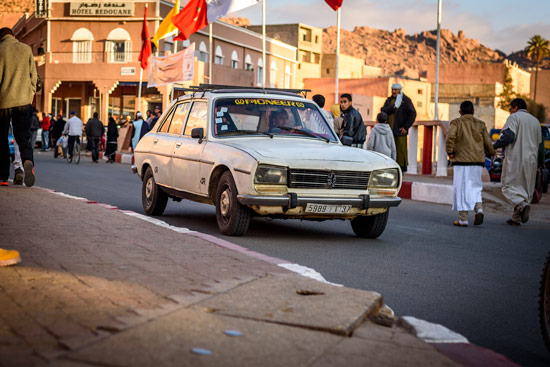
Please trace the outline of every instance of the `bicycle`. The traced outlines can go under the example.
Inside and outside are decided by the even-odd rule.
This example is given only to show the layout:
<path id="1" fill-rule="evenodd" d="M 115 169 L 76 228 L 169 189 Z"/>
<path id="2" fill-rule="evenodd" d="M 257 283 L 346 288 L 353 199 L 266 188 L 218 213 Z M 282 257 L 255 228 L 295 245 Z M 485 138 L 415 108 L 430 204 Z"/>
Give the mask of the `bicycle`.
<path id="1" fill-rule="evenodd" d="M 542 333 L 545 344 L 550 353 L 550 252 L 546 258 L 540 283 L 539 296 L 539 316 L 541 328 Z"/>
<path id="2" fill-rule="evenodd" d="M 68 163 L 72 163 L 73 159 L 75 163 L 75 164 L 79 164 L 81 155 L 81 136 L 77 136 L 75 140 L 73 150 L 73 154 L 72 156 L 68 154 L 67 154 L 66 158 Z"/>

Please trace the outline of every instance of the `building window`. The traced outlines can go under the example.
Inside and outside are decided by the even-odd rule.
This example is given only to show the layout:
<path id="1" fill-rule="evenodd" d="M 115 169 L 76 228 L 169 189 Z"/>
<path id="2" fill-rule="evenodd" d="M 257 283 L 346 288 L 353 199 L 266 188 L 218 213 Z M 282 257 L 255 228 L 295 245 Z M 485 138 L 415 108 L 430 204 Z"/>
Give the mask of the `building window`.
<path id="1" fill-rule="evenodd" d="M 285 68 L 285 75 L 284 84 L 284 88 L 290 88 L 291 80 L 291 75 L 290 66 L 287 65 Z"/>
<path id="2" fill-rule="evenodd" d="M 317 34 L 315 37 L 315 42 L 316 44 L 319 43 L 319 37 Z"/>
<path id="3" fill-rule="evenodd" d="M 262 58 L 259 58 L 257 64 L 257 85 L 261 86 L 262 85 L 263 75 L 263 62 Z"/>
<path id="4" fill-rule="evenodd" d="M 73 63 L 91 63 L 91 49 L 92 41 L 73 41 Z"/>
<path id="5" fill-rule="evenodd" d="M 218 46 L 216 47 L 215 56 L 215 64 L 223 65 L 223 62 L 224 58 L 222 50 L 220 46 Z"/>
<path id="6" fill-rule="evenodd" d="M 234 51 L 232 52 L 231 61 L 231 67 L 237 69 L 240 67 L 238 65 L 239 61 L 238 56 L 236 51 Z"/>
<path id="7" fill-rule="evenodd" d="M 418 95 L 423 95 L 423 89 L 418 89 Z"/>
<path id="8" fill-rule="evenodd" d="M 319 64 L 320 62 L 320 54 L 318 53 L 313 53 L 314 58 L 314 62 L 315 64 Z"/>
<path id="9" fill-rule="evenodd" d="M 203 42 L 201 42 L 199 48 L 199 53 L 198 57 L 199 61 L 206 62 L 204 63 L 209 62 L 209 58 L 208 60 L 209 54 L 206 44 Z"/>
<path id="10" fill-rule="evenodd" d="M 272 61 L 270 71 L 270 87 L 274 88 L 275 86 L 276 88 L 277 72 L 277 66 L 275 62 L 276 61 Z"/>
<path id="11" fill-rule="evenodd" d="M 125 63 L 131 61 L 131 41 L 106 41 L 107 52 L 109 56 L 107 60 L 111 63 Z"/>
<path id="12" fill-rule="evenodd" d="M 417 103 L 417 107 L 421 108 L 422 106 L 423 108 L 423 104 L 422 101 L 418 101 Z"/>
<path id="13" fill-rule="evenodd" d="M 71 40 L 73 43 L 73 63 L 90 63 L 92 55 L 92 47 L 93 35 L 88 29 L 84 28 L 79 28 L 72 34 Z"/>
<path id="14" fill-rule="evenodd" d="M 328 68 L 326 68 L 326 74 L 330 74 L 330 69 Z"/>
<path id="15" fill-rule="evenodd" d="M 250 71 L 252 71 L 253 70 L 253 66 L 252 61 L 250 55 L 247 54 L 245 57 L 245 70 Z"/>
<path id="16" fill-rule="evenodd" d="M 131 40 L 129 33 L 125 29 L 121 28 L 117 28 L 112 30 L 107 37 L 106 44 L 106 51 L 108 55 L 108 62 L 113 63 L 125 63 L 130 62 L 132 58 L 131 47 Z"/>
<path id="17" fill-rule="evenodd" d="M 302 61 L 305 62 L 311 63 L 311 52 L 309 51 L 304 51 L 302 54 Z"/>

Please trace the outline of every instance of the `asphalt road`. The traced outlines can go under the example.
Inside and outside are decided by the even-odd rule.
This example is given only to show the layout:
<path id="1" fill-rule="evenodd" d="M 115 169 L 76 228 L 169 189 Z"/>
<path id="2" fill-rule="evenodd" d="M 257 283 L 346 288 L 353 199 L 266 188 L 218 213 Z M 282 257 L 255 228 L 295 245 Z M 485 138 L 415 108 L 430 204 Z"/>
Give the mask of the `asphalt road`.
<path id="1" fill-rule="evenodd" d="M 317 270 L 329 281 L 350 287 L 376 291 L 383 295 L 386 303 L 400 316 L 409 315 L 444 325 L 468 338 L 472 343 L 495 350 L 524 366 L 550 366 L 550 358 L 543 344 L 538 322 L 537 306 L 538 284 L 546 254 L 550 249 L 550 223 L 538 221 L 534 218 L 526 225 L 519 228 L 507 226 L 504 222 L 508 217 L 501 213 L 487 213 L 484 226 L 461 228 L 450 225 L 457 215 L 447 206 L 405 200 L 400 207 L 391 210 L 389 223 L 383 235 L 378 240 L 366 240 L 355 238 L 349 222 L 339 221 L 312 222 L 295 220 L 270 220 L 261 218 L 253 219 L 248 232 L 242 237 L 221 236 L 217 230 L 214 207 L 185 201 L 178 203 L 170 201 L 164 216 L 160 217 L 170 224 L 215 235 L 258 252 L 291 261 Z M 99 163 L 94 165 L 89 158 L 83 158 L 80 165 L 68 164 L 62 159 L 54 160 L 52 152 L 44 153 L 35 152 L 37 185 L 142 213 L 141 200 L 141 182 L 137 175 L 132 174 L 128 165 Z"/>

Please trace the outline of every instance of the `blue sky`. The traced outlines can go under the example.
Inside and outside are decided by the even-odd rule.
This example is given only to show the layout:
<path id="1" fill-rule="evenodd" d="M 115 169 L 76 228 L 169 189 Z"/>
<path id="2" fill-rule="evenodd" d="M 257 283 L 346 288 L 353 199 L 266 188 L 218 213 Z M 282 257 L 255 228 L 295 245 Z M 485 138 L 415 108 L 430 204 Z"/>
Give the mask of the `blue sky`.
<path id="1" fill-rule="evenodd" d="M 539 34 L 550 40 L 550 0 L 442 0 L 443 7 L 442 16 L 442 28 L 451 29 L 455 34 L 462 29 L 467 37 L 477 39 L 486 46 L 509 53 L 523 48 L 531 35 Z M 356 26 L 368 26 L 392 31 L 397 28 L 405 28 L 408 35 L 427 30 L 436 29 L 437 0 L 344 0 L 342 10 L 342 28 L 351 30 Z M 266 23 L 291 23 L 300 22 L 320 27 L 336 26 L 336 13 L 322 0 L 267 0 Z M 257 5 L 231 15 L 247 17 L 254 24 L 261 24 L 261 5 Z"/>

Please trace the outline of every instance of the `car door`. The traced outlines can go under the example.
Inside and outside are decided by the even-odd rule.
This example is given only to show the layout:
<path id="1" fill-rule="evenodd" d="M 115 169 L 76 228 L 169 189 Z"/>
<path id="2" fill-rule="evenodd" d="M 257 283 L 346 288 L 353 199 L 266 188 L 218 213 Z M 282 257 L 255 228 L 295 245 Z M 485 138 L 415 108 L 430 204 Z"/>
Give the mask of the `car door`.
<path id="1" fill-rule="evenodd" d="M 155 176 L 155 180 L 158 184 L 166 186 L 172 186 L 172 154 L 174 150 L 174 145 L 176 142 L 176 138 L 179 134 L 175 135 L 171 133 L 170 127 L 174 113 L 177 109 L 176 105 L 159 123 L 159 128 L 152 138 L 153 142 L 151 149 L 151 165 Z M 181 124 L 180 126 L 180 133 L 181 131 Z"/>
<path id="2" fill-rule="evenodd" d="M 172 170 L 172 175 L 175 188 L 191 193 L 197 194 L 201 194 L 201 186 L 206 181 L 201 176 L 201 161 L 203 150 L 207 142 L 191 138 L 191 133 L 192 129 L 202 127 L 206 137 L 207 121 L 207 101 L 194 101 L 187 120 L 183 134 L 177 138 L 174 147 Z"/>

